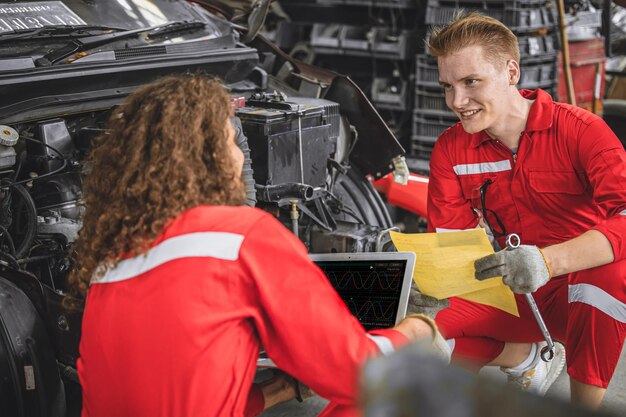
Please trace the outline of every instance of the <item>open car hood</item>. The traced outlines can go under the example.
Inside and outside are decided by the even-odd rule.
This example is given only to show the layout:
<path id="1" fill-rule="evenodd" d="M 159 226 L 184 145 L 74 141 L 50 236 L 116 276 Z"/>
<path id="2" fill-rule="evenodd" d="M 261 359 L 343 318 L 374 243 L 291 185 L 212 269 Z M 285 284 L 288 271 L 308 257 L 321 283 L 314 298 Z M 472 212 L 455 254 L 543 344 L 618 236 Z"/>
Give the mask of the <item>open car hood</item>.
<path id="1" fill-rule="evenodd" d="M 209 10 L 220 14 L 233 23 L 242 27 L 248 31 L 241 39 L 244 43 L 254 39 L 263 25 L 271 3 L 275 0 L 189 0 Z"/>
<path id="2" fill-rule="evenodd" d="M 224 16 L 229 20 L 239 22 L 242 18 L 247 20 L 247 17 L 255 7 L 257 7 L 261 0 L 192 0 L 192 2 L 197 3 L 207 8 L 218 12 Z"/>

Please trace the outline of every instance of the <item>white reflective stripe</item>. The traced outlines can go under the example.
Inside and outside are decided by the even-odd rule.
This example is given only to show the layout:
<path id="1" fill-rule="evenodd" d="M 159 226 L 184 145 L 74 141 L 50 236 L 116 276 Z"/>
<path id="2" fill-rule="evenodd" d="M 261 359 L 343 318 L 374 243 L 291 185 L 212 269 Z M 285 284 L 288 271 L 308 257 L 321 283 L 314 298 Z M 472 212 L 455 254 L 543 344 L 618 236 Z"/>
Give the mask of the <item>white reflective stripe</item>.
<path id="1" fill-rule="evenodd" d="M 455 346 L 455 339 L 453 338 L 451 339 L 447 339 L 446 342 L 450 348 L 451 354 L 454 350 Z"/>
<path id="2" fill-rule="evenodd" d="M 509 160 L 501 160 L 503 161 L 492 162 L 488 162 L 472 164 L 462 164 L 454 166 L 453 169 L 456 175 L 466 175 L 488 173 L 492 173 L 504 171 L 512 169 L 511 164 Z"/>
<path id="3" fill-rule="evenodd" d="M 455 229 L 441 228 L 437 228 L 434 230 L 438 233 L 457 232 L 470 230 L 474 230 L 476 228 L 468 229 Z"/>
<path id="4" fill-rule="evenodd" d="M 587 304 L 600 310 L 614 319 L 623 323 L 626 323 L 626 304 L 618 300 L 600 288 L 590 284 L 577 284 L 575 285 L 569 285 L 568 292 L 568 300 L 570 303 L 577 302 Z"/>
<path id="5" fill-rule="evenodd" d="M 408 179 L 411 181 L 413 181 L 425 183 L 429 183 L 429 179 L 428 177 L 424 178 L 415 176 L 413 175 L 409 175 Z"/>
<path id="6" fill-rule="evenodd" d="M 457 232 L 465 231 L 469 231 L 474 230 L 480 228 L 480 227 L 479 223 L 476 227 L 467 229 L 455 229 L 441 228 L 437 228 L 434 230 L 438 233 Z"/>
<path id="7" fill-rule="evenodd" d="M 396 350 L 395 349 L 391 341 L 386 337 L 382 336 L 378 336 L 367 334 L 367 337 L 371 339 L 378 347 L 381 353 L 385 356 L 392 353 Z"/>
<path id="8" fill-rule="evenodd" d="M 115 268 L 109 270 L 99 279 L 92 279 L 92 284 L 101 283 L 111 283 L 125 280 L 135 277 L 172 260 L 191 257 L 209 257 L 226 260 L 237 260 L 244 235 L 221 232 L 199 232 L 179 236 L 168 239 L 149 250 L 146 254 L 133 258 L 120 261 Z"/>
<path id="9" fill-rule="evenodd" d="M 626 216 L 626 210 L 624 210 L 618 214 L 622 215 Z"/>

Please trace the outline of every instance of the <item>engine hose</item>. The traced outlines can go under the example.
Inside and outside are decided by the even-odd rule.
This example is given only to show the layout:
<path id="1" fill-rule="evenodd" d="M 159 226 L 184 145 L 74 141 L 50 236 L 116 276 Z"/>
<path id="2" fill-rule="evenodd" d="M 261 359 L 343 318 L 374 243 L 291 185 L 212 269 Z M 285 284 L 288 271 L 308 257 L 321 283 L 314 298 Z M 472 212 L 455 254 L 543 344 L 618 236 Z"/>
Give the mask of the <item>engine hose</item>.
<path id="1" fill-rule="evenodd" d="M 25 234 L 22 240 L 15 249 L 15 258 L 19 259 L 25 255 L 31 246 L 35 238 L 37 227 L 37 217 L 35 204 L 31 196 L 23 186 L 19 184 L 9 184 L 9 189 L 14 191 L 23 199 L 25 208 L 26 222 Z"/>
<path id="2" fill-rule="evenodd" d="M 264 186 L 258 185 L 257 187 L 260 197 L 259 197 L 262 201 L 271 202 L 276 202 L 285 199 L 298 199 L 304 201 L 310 201 L 314 195 L 314 188 L 308 185 L 299 183 L 283 183 L 283 184 Z"/>
<path id="3" fill-rule="evenodd" d="M 76 383 L 80 383 L 77 370 L 74 368 L 57 361 L 57 365 L 62 376 L 68 380 Z"/>
<path id="4" fill-rule="evenodd" d="M 18 270 L 22 269 L 22 267 L 13 256 L 8 253 L 4 252 L 0 252 L 0 259 L 9 264 L 14 268 Z"/>
<path id="5" fill-rule="evenodd" d="M 16 253 L 14 243 L 12 237 L 9 232 L 4 226 L 0 226 L 0 232 L 2 232 L 2 238 L 6 239 L 7 243 L 9 247 L 10 253 L 11 256 L 15 257 Z"/>

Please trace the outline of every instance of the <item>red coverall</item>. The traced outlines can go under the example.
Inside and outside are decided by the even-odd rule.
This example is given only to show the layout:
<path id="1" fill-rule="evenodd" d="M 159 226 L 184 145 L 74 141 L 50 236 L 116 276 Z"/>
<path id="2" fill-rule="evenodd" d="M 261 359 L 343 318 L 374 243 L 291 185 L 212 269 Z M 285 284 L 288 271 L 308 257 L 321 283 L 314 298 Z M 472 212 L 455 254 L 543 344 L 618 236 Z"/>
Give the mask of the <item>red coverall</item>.
<path id="1" fill-rule="evenodd" d="M 186 211 L 168 225 L 147 254 L 121 261 L 89 288 L 83 320 L 78 369 L 83 392 L 83 417 L 243 416 L 255 371 L 260 345 L 280 368 L 306 384 L 331 402 L 325 415 L 351 415 L 357 400 L 357 382 L 360 366 L 367 357 L 408 342 L 401 333 L 388 329 L 366 333 L 331 286 L 323 272 L 310 261 L 304 245 L 276 220 L 261 210 L 242 207 L 201 206 Z"/>
<path id="2" fill-rule="evenodd" d="M 477 226 L 476 203 L 480 201 L 478 189 L 489 179 L 493 180 L 485 196 L 485 207 L 495 212 L 509 233 L 519 233 L 522 243 L 544 247 L 574 238 L 590 229 L 598 230 L 606 236 L 612 245 L 615 261 L 607 265 L 553 278 L 533 295 L 553 337 L 565 343 L 569 375 L 580 382 L 606 388 L 617 365 L 626 333 L 626 154 L 619 140 L 600 118 L 582 109 L 553 101 L 545 91 L 522 91 L 522 96 L 534 100 L 525 129 L 521 136 L 517 155 L 499 142 L 490 139 L 486 133 L 467 134 L 459 123 L 445 131 L 436 142 L 432 155 L 428 207 L 429 227 L 434 230 L 473 228 Z M 450 307 L 440 312 L 436 319 L 443 336 L 454 341 L 453 359 L 471 359 L 483 366 L 500 354 L 506 342 L 530 342 L 543 340 L 540 331 L 523 296 L 515 295 L 521 316 L 517 318 L 499 310 L 459 299 L 452 299 Z M 504 247 L 504 238 L 499 238 L 500 247 Z"/>

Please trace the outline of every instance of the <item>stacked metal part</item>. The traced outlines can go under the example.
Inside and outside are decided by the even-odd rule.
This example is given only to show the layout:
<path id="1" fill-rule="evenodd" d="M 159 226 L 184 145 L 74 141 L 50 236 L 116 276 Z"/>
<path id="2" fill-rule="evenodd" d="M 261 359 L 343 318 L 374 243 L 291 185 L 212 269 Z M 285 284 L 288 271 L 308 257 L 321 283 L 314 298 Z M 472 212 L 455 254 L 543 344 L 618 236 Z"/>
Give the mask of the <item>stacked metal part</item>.
<path id="1" fill-rule="evenodd" d="M 558 23 L 556 5 L 550 0 L 427 0 L 425 20 L 426 25 L 435 26 L 448 24 L 460 8 L 467 12 L 476 11 L 499 20 L 512 29 L 519 39 L 521 58 L 521 78 L 517 88 L 524 89 L 544 89 L 555 97 L 558 77 L 557 60 L 560 44 L 557 29 Z M 456 123 L 458 119 L 446 105 L 443 92 L 438 82 L 438 71 L 436 61 L 427 54 L 418 54 L 416 58 L 415 89 L 415 102 L 413 116 L 413 129 L 409 154 L 409 166 L 413 171 L 428 173 L 428 165 L 434 144 L 440 134 L 447 128 Z"/>
<path id="2" fill-rule="evenodd" d="M 407 151 L 410 146 L 412 124 L 414 59 L 416 53 L 424 51 L 423 42 L 426 32 L 424 23 L 425 3 L 420 0 L 279 0 L 290 20 L 291 27 L 297 24 L 310 28 L 308 42 L 310 62 L 349 76 L 365 92 L 389 127 Z M 277 37 L 283 41 L 286 25 L 282 24 Z M 300 58 L 301 53 L 291 53 Z"/>
<path id="3" fill-rule="evenodd" d="M 590 0 L 569 0 L 564 3 L 565 10 L 564 21 L 568 45 L 569 69 L 572 79 L 572 93 L 568 94 L 564 71 L 563 54 L 559 54 L 559 84 L 557 92 L 557 100 L 564 102 L 573 102 L 577 105 L 595 113 L 602 111 L 605 84 L 606 44 L 605 39 L 601 36 L 602 20 L 602 10 L 596 8 Z"/>

